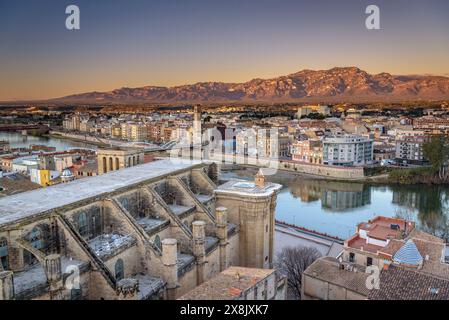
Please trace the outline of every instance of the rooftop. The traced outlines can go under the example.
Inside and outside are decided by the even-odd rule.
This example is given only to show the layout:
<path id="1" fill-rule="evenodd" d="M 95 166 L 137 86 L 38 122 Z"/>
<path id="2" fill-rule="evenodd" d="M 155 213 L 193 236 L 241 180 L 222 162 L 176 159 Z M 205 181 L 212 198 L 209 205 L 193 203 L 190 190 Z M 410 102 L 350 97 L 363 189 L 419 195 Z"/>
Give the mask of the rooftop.
<path id="1" fill-rule="evenodd" d="M 411 231 L 414 227 L 414 222 L 408 222 L 408 223 L 404 220 L 400 219 L 378 216 L 372 220 L 362 223 L 358 225 L 358 229 L 367 231 L 368 236 L 376 239 L 383 240 L 399 238 L 405 230 Z"/>
<path id="2" fill-rule="evenodd" d="M 230 267 L 208 281 L 203 283 L 186 294 L 182 296 L 179 300 L 233 300 L 240 297 L 245 291 L 255 286 L 259 282 L 265 279 L 276 272 L 272 269 L 261 269 L 237 267 Z"/>
<path id="3" fill-rule="evenodd" d="M 165 159 L 124 169 L 107 173 L 103 175 L 78 180 L 65 184 L 60 184 L 42 189 L 30 191 L 0 199 L 0 225 L 10 223 L 74 203 L 107 193 L 113 192 L 123 188 L 144 182 L 148 180 L 166 175 L 180 170 L 184 170 L 196 166 L 202 162 L 194 161 L 171 159 Z"/>
<path id="4" fill-rule="evenodd" d="M 348 271 L 340 268 L 340 264 L 337 259 L 328 257 L 318 259 L 311 265 L 307 268 L 304 274 L 311 277 L 322 280 L 347 289 L 362 295 L 367 296 L 369 292 L 366 286 L 366 280 L 370 274 L 363 271 L 365 270 L 355 271 Z"/>
<path id="5" fill-rule="evenodd" d="M 225 193 L 256 197 L 264 197 L 268 196 L 282 188 L 283 187 L 279 184 L 269 182 L 265 182 L 265 187 L 258 187 L 255 183 L 242 180 L 231 180 L 221 185 L 214 191 L 217 193 Z"/>
<path id="6" fill-rule="evenodd" d="M 403 269 L 392 266 L 387 270 L 382 271 L 380 277 L 380 290 L 372 290 L 367 297 L 372 300 L 449 300 L 449 281 L 426 275 L 419 272 Z"/>
<path id="7" fill-rule="evenodd" d="M 4 196 L 12 196 L 12 195 L 32 190 L 39 189 L 41 185 L 31 182 L 30 178 L 22 175 L 18 173 L 14 173 L 12 174 L 7 174 L 0 178 L 0 198 Z"/>

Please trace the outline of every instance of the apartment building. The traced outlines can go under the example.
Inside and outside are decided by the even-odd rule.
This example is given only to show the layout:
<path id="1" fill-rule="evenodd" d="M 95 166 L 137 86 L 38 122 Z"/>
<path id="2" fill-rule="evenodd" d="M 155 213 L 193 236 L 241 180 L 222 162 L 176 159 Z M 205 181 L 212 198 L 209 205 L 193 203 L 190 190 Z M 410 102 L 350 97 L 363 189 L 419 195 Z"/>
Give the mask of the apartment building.
<path id="1" fill-rule="evenodd" d="M 316 164 L 322 164 L 323 157 L 322 148 L 322 142 L 316 139 L 314 140 L 311 139 L 307 140 L 303 140 L 294 142 L 291 147 L 292 160 L 296 161 L 301 162 Z"/>
<path id="2" fill-rule="evenodd" d="M 323 140 L 323 164 L 339 166 L 359 166 L 368 165 L 373 163 L 373 140 L 367 137 L 352 135 L 343 135 L 341 136 L 325 137 Z"/>
<path id="3" fill-rule="evenodd" d="M 428 141 L 428 137 L 423 135 L 417 136 L 412 136 L 404 135 L 398 137 L 395 142 L 396 144 L 396 160 L 401 163 L 408 164 L 422 165 L 425 161 L 424 150 L 424 144 Z"/>

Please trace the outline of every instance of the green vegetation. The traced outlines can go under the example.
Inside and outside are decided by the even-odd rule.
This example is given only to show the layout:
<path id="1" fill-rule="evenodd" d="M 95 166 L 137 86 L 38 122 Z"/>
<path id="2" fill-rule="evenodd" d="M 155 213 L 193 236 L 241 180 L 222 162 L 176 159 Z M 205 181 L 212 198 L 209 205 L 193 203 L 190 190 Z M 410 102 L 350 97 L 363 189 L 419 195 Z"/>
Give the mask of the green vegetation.
<path id="1" fill-rule="evenodd" d="M 438 184 L 449 183 L 449 172 L 448 168 L 449 158 L 449 137 L 445 135 L 437 135 L 439 136 L 434 136 L 427 142 L 423 145 L 424 156 L 429 162 L 430 166 L 426 167 L 407 169 L 397 169 L 390 172 L 389 177 L 389 181 L 393 183 L 404 184 Z"/>
<path id="2" fill-rule="evenodd" d="M 440 135 L 434 136 L 428 142 L 424 144 L 423 149 L 425 157 L 429 162 L 435 172 L 437 172 L 438 176 L 442 181 L 448 178 L 447 169 L 449 158 L 449 137 L 446 135 Z"/>
<path id="3" fill-rule="evenodd" d="M 306 119 L 304 118 L 315 120 L 323 120 L 327 118 L 327 116 L 319 113 L 310 113 L 310 114 L 302 116 L 301 119 Z"/>
<path id="4" fill-rule="evenodd" d="M 441 182 L 437 177 L 433 168 L 429 167 L 421 167 L 423 168 L 400 169 L 396 169 L 391 171 L 389 175 L 389 182 L 393 183 L 404 184 L 437 184 Z"/>

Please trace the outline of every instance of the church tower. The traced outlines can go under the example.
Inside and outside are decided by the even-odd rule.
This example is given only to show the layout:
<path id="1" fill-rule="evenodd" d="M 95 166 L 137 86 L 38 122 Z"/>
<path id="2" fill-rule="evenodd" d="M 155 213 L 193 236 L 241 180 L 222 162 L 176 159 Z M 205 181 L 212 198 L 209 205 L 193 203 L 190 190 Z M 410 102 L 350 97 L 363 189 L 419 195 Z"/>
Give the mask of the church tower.
<path id="1" fill-rule="evenodd" d="M 226 207 L 228 210 L 228 221 L 234 225 L 238 225 L 240 229 L 238 251 L 239 249 L 238 261 L 232 261 L 231 264 L 244 267 L 259 268 L 271 268 L 274 256 L 275 211 L 277 195 L 282 186 L 278 184 L 265 181 L 265 177 L 261 169 L 255 176 L 254 183 L 246 181 L 232 180 L 218 187 L 215 191 L 217 207 Z"/>

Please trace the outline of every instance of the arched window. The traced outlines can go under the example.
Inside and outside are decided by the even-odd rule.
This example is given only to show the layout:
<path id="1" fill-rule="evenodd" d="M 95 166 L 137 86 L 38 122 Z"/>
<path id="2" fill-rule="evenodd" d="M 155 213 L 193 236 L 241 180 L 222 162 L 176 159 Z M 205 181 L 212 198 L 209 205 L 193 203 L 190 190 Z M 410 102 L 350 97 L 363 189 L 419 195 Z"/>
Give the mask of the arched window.
<path id="1" fill-rule="evenodd" d="M 83 236 L 87 235 L 88 233 L 88 227 L 87 216 L 85 212 L 83 212 L 78 215 L 78 221 L 79 233 Z"/>
<path id="2" fill-rule="evenodd" d="M 34 248 L 39 250 L 44 248 L 44 243 L 42 231 L 39 227 L 34 227 L 36 228 L 33 228 L 29 236 L 29 241 Z"/>
<path id="3" fill-rule="evenodd" d="M 114 171 L 113 164 L 113 160 L 110 156 L 109 161 L 109 169 L 110 171 Z"/>
<path id="4" fill-rule="evenodd" d="M 119 158 L 115 158 L 115 170 L 119 170 Z"/>
<path id="5" fill-rule="evenodd" d="M 43 250 L 45 251 L 44 235 L 42 230 L 40 227 L 36 227 L 31 230 L 31 231 L 26 237 L 26 238 L 31 245 L 33 247 L 38 250 Z M 25 249 L 23 253 L 24 255 L 24 260 L 25 264 L 30 265 L 32 265 L 38 262 L 37 258 L 30 252 L 26 250 Z"/>
<path id="6" fill-rule="evenodd" d="M 115 277 L 117 281 L 122 280 L 124 277 L 124 264 L 122 259 L 118 259 L 115 265 Z"/>
<path id="7" fill-rule="evenodd" d="M 4 270 L 7 270 L 8 268 L 8 244 L 6 238 L 0 238 L 0 262 Z"/>
<path id="8" fill-rule="evenodd" d="M 154 240 L 154 245 L 161 250 L 162 250 L 162 245 L 161 240 L 159 236 L 160 235 L 156 235 L 155 239 Z"/>
<path id="9" fill-rule="evenodd" d="M 134 167 L 136 164 L 136 159 L 134 155 L 132 158 L 132 163 Z"/>
<path id="10" fill-rule="evenodd" d="M 103 157 L 103 171 L 105 174 L 108 170 L 107 167 L 107 161 L 106 157 Z"/>

